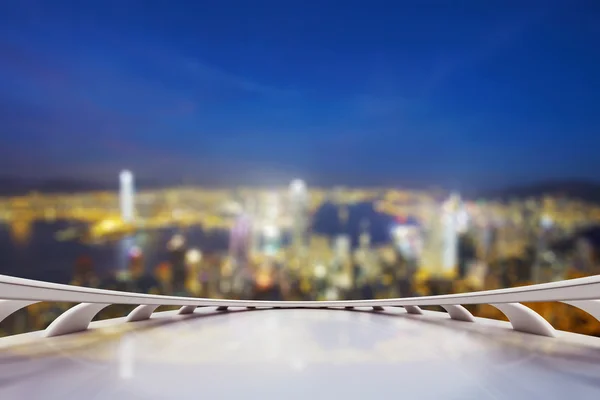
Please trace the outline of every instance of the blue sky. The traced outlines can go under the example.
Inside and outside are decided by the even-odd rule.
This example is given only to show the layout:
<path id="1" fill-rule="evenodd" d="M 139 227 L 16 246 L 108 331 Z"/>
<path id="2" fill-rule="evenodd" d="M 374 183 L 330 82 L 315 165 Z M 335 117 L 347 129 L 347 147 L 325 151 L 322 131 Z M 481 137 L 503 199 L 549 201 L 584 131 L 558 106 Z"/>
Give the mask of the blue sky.
<path id="1" fill-rule="evenodd" d="M 0 174 L 103 180 L 113 179 L 121 168 L 131 168 L 139 177 L 171 182 L 183 179 L 200 182 L 245 183 L 282 182 L 297 176 L 318 184 L 434 184 L 468 186 L 501 186 L 551 179 L 597 179 L 600 162 L 600 63 L 600 3 L 592 1 L 291 1 L 41 1 L 19 0 L 0 4 Z"/>

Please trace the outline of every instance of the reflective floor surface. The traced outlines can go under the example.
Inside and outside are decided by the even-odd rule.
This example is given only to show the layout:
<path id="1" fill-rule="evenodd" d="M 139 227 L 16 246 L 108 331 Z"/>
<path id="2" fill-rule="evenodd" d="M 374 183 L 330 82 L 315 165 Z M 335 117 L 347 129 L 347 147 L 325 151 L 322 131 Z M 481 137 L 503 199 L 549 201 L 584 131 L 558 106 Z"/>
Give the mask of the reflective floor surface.
<path id="1" fill-rule="evenodd" d="M 548 338 L 514 332 L 508 323 L 478 319 L 475 323 L 452 321 L 446 313 L 427 312 L 423 315 L 408 315 L 402 308 L 387 308 L 381 313 L 369 309 L 345 310 L 319 309 L 235 309 L 219 313 L 213 308 L 199 308 L 193 315 L 181 316 L 173 312 L 156 313 L 149 321 L 130 323 L 115 320 L 94 322 L 88 332 L 46 339 L 36 333 L 0 339 L 0 399 L 219 399 L 434 399 L 600 399 L 600 339 L 564 333 L 558 338 Z"/>

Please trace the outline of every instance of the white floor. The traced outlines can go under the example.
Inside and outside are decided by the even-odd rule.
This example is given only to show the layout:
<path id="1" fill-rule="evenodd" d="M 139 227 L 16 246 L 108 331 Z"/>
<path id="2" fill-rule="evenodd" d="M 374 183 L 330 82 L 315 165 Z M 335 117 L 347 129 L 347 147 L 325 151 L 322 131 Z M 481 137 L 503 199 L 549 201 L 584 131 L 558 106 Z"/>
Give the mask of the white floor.
<path id="1" fill-rule="evenodd" d="M 179 316 L 172 312 L 157 313 L 148 321 L 133 323 L 112 320 L 92 323 L 92 329 L 84 333 L 44 339 L 37 333 L 0 340 L 0 399 L 124 399 L 332 399 L 573 399 L 600 399 L 600 340 L 565 334 L 555 339 L 513 332 L 507 323 L 483 320 L 472 323 L 449 320 L 448 314 L 428 312 L 421 316 L 409 315 L 401 308 L 387 308 L 383 313 L 361 308 L 355 311 L 324 309 L 272 309 L 216 311 L 212 308 L 200 308 L 190 316 Z"/>

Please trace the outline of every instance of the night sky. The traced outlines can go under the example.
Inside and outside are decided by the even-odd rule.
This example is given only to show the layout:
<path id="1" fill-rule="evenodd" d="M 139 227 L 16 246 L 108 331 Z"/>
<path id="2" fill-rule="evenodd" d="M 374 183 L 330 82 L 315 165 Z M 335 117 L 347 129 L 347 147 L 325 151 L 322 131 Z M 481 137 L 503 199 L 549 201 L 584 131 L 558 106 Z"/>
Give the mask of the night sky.
<path id="1" fill-rule="evenodd" d="M 7 0 L 0 3 L 0 175 L 72 178 L 103 181 L 115 180 L 119 170 L 128 167 L 140 178 L 166 182 L 277 184 L 298 176 L 311 184 L 351 184 L 502 186 L 557 179 L 597 180 L 600 158 L 600 1 L 433 1 L 317 0 L 113 1 Z"/>

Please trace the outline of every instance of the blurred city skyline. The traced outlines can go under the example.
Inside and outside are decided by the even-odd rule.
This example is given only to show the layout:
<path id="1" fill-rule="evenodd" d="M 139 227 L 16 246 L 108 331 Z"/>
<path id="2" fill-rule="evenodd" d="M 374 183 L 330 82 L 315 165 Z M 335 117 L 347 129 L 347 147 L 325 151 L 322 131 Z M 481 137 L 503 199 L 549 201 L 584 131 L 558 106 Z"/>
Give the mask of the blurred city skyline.
<path id="1" fill-rule="evenodd" d="M 495 201 L 524 200 L 530 198 L 540 199 L 546 196 L 579 200 L 594 203 L 600 203 L 600 183 L 580 180 L 559 180 L 537 181 L 526 184 L 504 186 L 488 185 L 478 186 L 429 184 L 422 182 L 407 182 L 388 184 L 375 181 L 358 184 L 348 184 L 320 179 L 315 181 L 308 182 L 312 188 L 333 192 L 338 189 L 387 191 L 391 190 L 424 191 L 437 194 L 440 199 L 453 192 L 459 192 L 465 199 Z M 47 194 L 57 194 L 99 192 L 119 192 L 118 180 L 114 177 L 106 181 L 97 181 L 65 177 L 43 178 L 25 178 L 17 176 L 0 176 L 0 197 L 20 196 L 34 193 Z M 291 179 L 259 179 L 250 180 L 240 178 L 227 180 L 219 179 L 208 180 L 176 179 L 163 181 L 148 179 L 140 179 L 136 177 L 136 190 L 149 191 L 180 188 L 235 191 L 240 189 L 277 190 L 285 188 Z"/>
<path id="2" fill-rule="evenodd" d="M 597 180 L 598 167 L 600 82 L 597 51 L 599 5 L 595 2 L 465 2 L 461 8 L 450 2 L 427 2 L 417 5 L 389 2 L 338 2 L 224 1 L 198 4 L 136 1 L 121 2 L 25 1 L 0 4 L 0 136 L 0 171 L 7 176 L 47 179 L 56 177 L 110 183 L 122 168 L 134 170 L 140 182 L 264 184 L 283 183 L 300 176 L 312 185 L 438 185 L 446 187 L 503 187 L 553 180 Z"/>
<path id="3" fill-rule="evenodd" d="M 284 187 L 221 189 L 186 186 L 139 191 L 134 172 L 125 170 L 114 178 L 120 191 L 83 191 L 71 194 L 32 192 L 19 196 L 0 196 L 0 274 L 91 287 L 148 293 L 218 298 L 309 300 L 386 298 L 471 291 L 524 285 L 598 274 L 600 249 L 600 204 L 563 196 L 524 197 L 507 201 L 469 200 L 456 193 L 388 188 L 317 188 L 297 178 Z M 50 318 L 64 308 L 34 308 L 13 316 L 4 333 L 45 328 Z M 600 332 L 598 324 L 582 324 L 580 315 L 564 309 L 548 310 L 542 304 L 533 308 L 560 327 L 593 334 Z M 469 310 L 479 316 L 499 317 L 489 309 L 476 307 Z M 115 309 L 104 318 L 131 311 Z"/>

